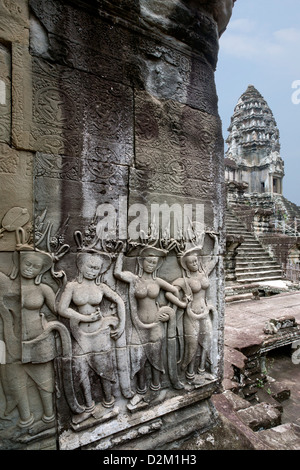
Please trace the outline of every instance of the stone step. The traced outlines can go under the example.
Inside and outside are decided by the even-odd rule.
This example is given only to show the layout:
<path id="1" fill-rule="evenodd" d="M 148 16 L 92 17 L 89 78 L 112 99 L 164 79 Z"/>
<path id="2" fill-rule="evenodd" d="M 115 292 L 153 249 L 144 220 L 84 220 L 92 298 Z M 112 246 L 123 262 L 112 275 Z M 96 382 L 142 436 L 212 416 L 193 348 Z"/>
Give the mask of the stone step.
<path id="1" fill-rule="evenodd" d="M 269 252 L 266 249 L 257 239 L 253 238 L 254 239 L 250 239 L 243 237 L 242 236 L 243 240 L 238 247 L 238 249 L 241 249 L 245 244 L 246 248 L 260 248 L 264 250 L 265 252 Z M 236 236 L 240 237 L 239 235 Z"/>
<path id="2" fill-rule="evenodd" d="M 270 258 L 263 260 L 254 260 L 256 261 L 249 260 L 245 261 L 243 257 L 242 259 L 236 261 L 236 267 L 246 267 L 250 266 L 257 267 L 265 266 L 267 261 L 268 265 L 278 268 L 280 268 L 280 265 L 275 261 Z"/>
<path id="3" fill-rule="evenodd" d="M 227 215 L 225 219 L 226 227 L 227 225 L 238 226 L 242 228 L 247 228 L 246 224 L 245 224 L 241 221 L 236 220 L 238 219 L 229 218 Z"/>
<path id="4" fill-rule="evenodd" d="M 249 277 L 244 279 L 242 278 L 237 279 L 238 282 L 244 284 L 244 283 L 259 282 L 270 281 L 281 280 L 282 278 L 282 276 L 278 276 L 260 277 L 258 276 L 254 278 L 249 278 Z"/>
<path id="5" fill-rule="evenodd" d="M 248 253 L 247 252 L 245 257 L 245 253 L 238 253 L 236 257 L 237 260 L 241 260 L 247 262 L 252 261 L 250 260 L 257 261 L 261 261 L 263 262 L 267 260 L 273 260 L 268 253 L 264 252 L 263 254 L 261 253 L 252 253 L 254 254 Z"/>
<path id="6" fill-rule="evenodd" d="M 243 228 L 247 228 L 247 226 L 242 222 L 235 219 L 229 219 L 227 216 L 225 220 L 226 226 L 228 225 L 237 226 Z"/>
<path id="7" fill-rule="evenodd" d="M 264 265 L 266 266 L 263 266 L 255 267 L 255 271 L 253 268 L 253 266 L 243 267 L 237 267 L 236 269 L 236 273 L 257 272 L 273 272 L 277 274 L 279 272 L 281 273 L 282 271 L 280 267 Z"/>
<path id="8" fill-rule="evenodd" d="M 262 257 L 249 257 L 251 256 L 247 257 L 247 261 L 246 264 L 255 266 L 257 264 L 253 264 L 259 262 L 260 262 L 260 265 L 265 265 L 272 261 L 270 257 L 266 256 Z M 239 264 L 245 262 L 245 257 L 243 256 L 238 256 L 236 259 L 236 264 Z"/>
<path id="9" fill-rule="evenodd" d="M 258 270 L 252 271 L 254 270 L 244 271 L 244 270 L 236 272 L 237 278 L 240 278 L 241 276 L 254 277 L 258 276 L 260 277 L 272 275 L 273 276 L 281 275 L 282 273 L 283 272 L 279 269 L 277 270 L 271 269 L 264 269 L 266 270 L 256 271 Z"/>
<path id="10" fill-rule="evenodd" d="M 269 253 L 260 246 L 255 245 L 249 246 L 242 244 L 237 248 L 237 252 L 246 252 L 250 254 L 253 253 L 253 255 L 263 254 L 269 256 L 270 256 Z"/>
<path id="11" fill-rule="evenodd" d="M 247 261 L 253 259 L 257 260 L 266 261 L 271 259 L 270 256 L 263 251 L 262 252 L 257 250 L 256 251 L 252 251 L 242 250 L 243 251 L 238 251 L 237 256 L 238 260 L 242 258 Z"/>
<path id="12" fill-rule="evenodd" d="M 235 236 L 242 237 L 244 241 L 242 242 L 254 242 L 259 243 L 255 237 L 254 236 L 241 234 L 235 231 L 231 231 L 233 232 L 226 232 L 227 236 Z"/>
<path id="13" fill-rule="evenodd" d="M 255 247 L 253 248 L 257 247 L 261 247 L 260 248 L 262 247 L 260 243 L 256 240 L 244 240 L 240 246 L 243 247 L 250 247 L 248 248 Z"/>
<path id="14" fill-rule="evenodd" d="M 259 272 L 269 271 L 276 272 L 281 272 L 282 270 L 282 268 L 280 266 L 276 265 L 270 265 L 266 263 L 266 264 L 258 266 L 254 266 L 250 265 L 247 267 L 243 266 L 239 267 L 239 266 L 236 267 L 236 271 L 239 273 L 245 272 L 254 272 L 252 273 Z"/>
<path id="15" fill-rule="evenodd" d="M 233 214 L 226 212 L 226 231 L 227 235 L 243 237 L 243 242 L 238 246 L 235 261 L 236 265 L 235 272 L 237 282 L 243 285 L 249 283 L 276 280 L 282 279 L 282 270 L 280 265 L 270 255 L 251 231 Z"/>
<path id="16" fill-rule="evenodd" d="M 255 299 L 255 297 L 253 293 L 247 293 L 243 294 L 235 294 L 231 296 L 226 296 L 226 303 L 236 302 L 239 301 L 239 302 L 253 300 Z"/>
<path id="17" fill-rule="evenodd" d="M 236 264 L 240 264 L 242 268 L 242 266 L 247 266 L 251 265 L 256 266 L 262 266 L 268 264 L 270 264 L 276 266 L 280 266 L 280 265 L 277 261 L 273 259 L 268 255 L 254 256 L 249 255 L 245 257 L 242 252 L 242 254 L 238 254 L 236 257 Z"/>
<path id="18" fill-rule="evenodd" d="M 237 224 L 228 224 L 226 221 L 225 228 L 226 226 L 226 231 L 230 230 L 234 230 L 238 232 L 243 232 L 252 233 L 245 227 L 241 226 Z"/>
<path id="19" fill-rule="evenodd" d="M 265 273 L 274 273 L 275 271 L 276 275 L 279 271 L 281 274 L 281 269 L 274 268 L 272 265 L 270 270 L 266 265 L 263 270 L 256 270 L 256 269 L 248 272 L 248 274 L 252 273 L 254 274 L 258 272 L 260 273 L 258 274 Z M 238 271 L 241 272 L 245 272 L 243 269 Z"/>
<path id="20" fill-rule="evenodd" d="M 252 249 L 245 249 L 237 250 L 237 254 L 236 257 L 239 258 L 243 258 L 243 261 L 247 262 L 254 258 L 256 262 L 257 261 L 261 261 L 268 260 L 277 261 L 273 259 L 269 253 L 262 249 L 256 249 L 250 250 Z"/>
<path id="21" fill-rule="evenodd" d="M 261 248 L 249 249 L 240 247 L 237 251 L 237 256 L 243 256 L 245 260 L 246 259 L 254 257 L 258 258 L 259 256 L 267 258 L 270 257 L 268 253 L 266 253 L 266 251 Z"/>
<path id="22" fill-rule="evenodd" d="M 226 227 L 226 233 L 231 233 L 240 235 L 244 236 L 248 236 L 252 234 L 246 229 L 241 229 L 238 227 Z"/>
<path id="23" fill-rule="evenodd" d="M 266 271 L 271 272 L 276 272 L 276 275 L 278 272 L 282 272 L 282 268 L 279 266 L 265 265 L 261 265 L 263 266 L 255 267 L 251 266 L 245 267 L 236 267 L 236 273 L 242 274 L 240 273 L 256 272 L 258 273 Z"/>
<path id="24" fill-rule="evenodd" d="M 250 251 L 257 252 L 258 250 L 264 253 L 269 253 L 258 243 L 253 244 L 249 245 L 248 243 L 243 242 L 238 248 L 238 250 Z"/>

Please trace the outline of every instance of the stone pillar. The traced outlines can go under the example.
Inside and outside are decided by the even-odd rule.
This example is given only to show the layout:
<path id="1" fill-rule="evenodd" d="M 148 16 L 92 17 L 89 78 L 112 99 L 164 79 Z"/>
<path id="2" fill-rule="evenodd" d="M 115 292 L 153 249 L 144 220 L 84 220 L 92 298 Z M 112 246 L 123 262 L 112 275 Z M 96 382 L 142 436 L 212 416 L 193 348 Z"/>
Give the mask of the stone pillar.
<path id="1" fill-rule="evenodd" d="M 223 143 L 214 78 L 218 49 L 218 40 L 230 17 L 233 1 L 220 0 L 212 2 L 193 1 L 99 0 L 88 1 L 34 0 L 17 2 L 0 0 L 1 20 L 0 57 L 7 71 L 0 79 L 0 103 L 5 111 L 0 127 L 2 152 L 0 164 L 2 210 L 1 249 L 1 416 L 4 448 L 54 448 L 57 441 L 59 449 L 143 449 L 168 448 L 194 431 L 206 430 L 214 425 L 216 416 L 209 397 L 220 389 L 223 371 L 223 320 L 224 186 Z"/>

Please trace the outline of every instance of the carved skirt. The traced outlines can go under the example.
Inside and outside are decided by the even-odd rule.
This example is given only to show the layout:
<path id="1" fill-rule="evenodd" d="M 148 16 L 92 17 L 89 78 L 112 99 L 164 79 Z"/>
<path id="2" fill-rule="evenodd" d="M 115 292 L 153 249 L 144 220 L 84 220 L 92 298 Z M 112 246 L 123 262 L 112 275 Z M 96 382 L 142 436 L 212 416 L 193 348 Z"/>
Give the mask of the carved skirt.
<path id="1" fill-rule="evenodd" d="M 162 353 L 163 347 L 164 332 L 162 323 L 155 326 L 155 331 L 148 330 L 138 331 L 134 326 L 132 333 L 130 343 L 131 378 L 133 378 L 137 372 L 139 372 L 144 366 L 147 360 L 148 360 L 152 367 L 163 373 L 165 372 Z"/>

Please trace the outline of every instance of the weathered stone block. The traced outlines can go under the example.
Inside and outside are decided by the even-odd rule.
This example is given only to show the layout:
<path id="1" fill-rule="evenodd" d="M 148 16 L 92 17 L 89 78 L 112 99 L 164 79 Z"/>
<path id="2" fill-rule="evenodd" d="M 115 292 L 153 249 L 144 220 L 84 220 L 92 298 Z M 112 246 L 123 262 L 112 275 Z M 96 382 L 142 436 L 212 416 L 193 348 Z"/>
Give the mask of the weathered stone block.
<path id="1" fill-rule="evenodd" d="M 8 144 L 10 143 L 11 127 L 11 52 L 10 48 L 0 44 L 0 141 Z"/>
<path id="2" fill-rule="evenodd" d="M 248 408 L 252 405 L 249 402 L 238 395 L 229 390 L 226 390 L 223 394 L 231 405 L 234 411 L 236 411 Z"/>
<path id="3" fill-rule="evenodd" d="M 271 382 L 268 386 L 271 396 L 275 399 L 280 403 L 286 400 L 290 397 L 291 393 L 291 391 L 287 385 L 275 382 Z"/>
<path id="4" fill-rule="evenodd" d="M 29 34 L 29 17 L 28 6 L 27 1 L 21 0 L 22 1 L 10 0 L 1 0 L 0 5 L 0 23 L 1 39 L 5 41 L 13 42 L 26 43 L 28 42 Z"/>
<path id="5" fill-rule="evenodd" d="M 241 410 L 237 411 L 238 417 L 248 426 L 254 431 L 258 431 L 264 429 L 269 429 L 273 427 L 281 424 L 281 415 L 280 411 L 271 405 L 266 403 L 259 403 L 248 408 Z"/>
<path id="6" fill-rule="evenodd" d="M 291 423 L 287 423 L 275 427 L 272 429 L 263 430 L 258 433 L 259 438 L 272 448 L 277 451 L 282 450 L 300 450 L 300 428 L 298 425 Z"/>

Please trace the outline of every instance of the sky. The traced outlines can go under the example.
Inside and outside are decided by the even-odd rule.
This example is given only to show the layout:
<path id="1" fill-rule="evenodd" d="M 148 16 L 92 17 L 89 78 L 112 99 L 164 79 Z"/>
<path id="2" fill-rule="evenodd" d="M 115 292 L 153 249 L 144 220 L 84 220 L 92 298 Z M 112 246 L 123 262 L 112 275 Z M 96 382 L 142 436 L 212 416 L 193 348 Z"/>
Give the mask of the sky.
<path id="1" fill-rule="evenodd" d="M 219 112 L 223 125 L 223 136 L 226 141 L 230 121 L 239 98 L 246 90 L 249 84 L 254 85 L 267 102 L 272 111 L 280 133 L 281 155 L 285 164 L 285 176 L 283 180 L 283 195 L 292 202 L 300 206 L 300 0 L 236 0 L 231 20 L 225 32 L 221 37 L 218 63 L 216 73 L 216 83 L 219 100 Z M 225 142 L 225 151 L 227 146 Z"/>

